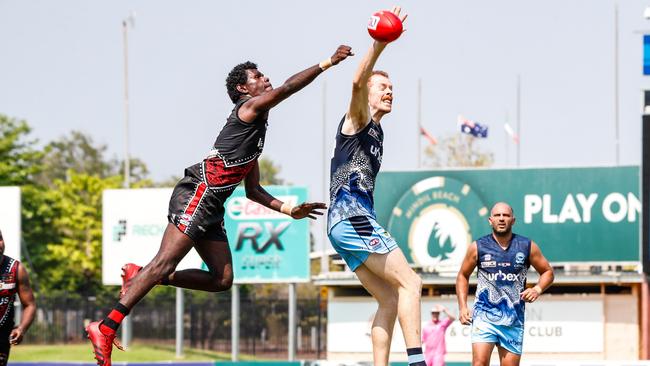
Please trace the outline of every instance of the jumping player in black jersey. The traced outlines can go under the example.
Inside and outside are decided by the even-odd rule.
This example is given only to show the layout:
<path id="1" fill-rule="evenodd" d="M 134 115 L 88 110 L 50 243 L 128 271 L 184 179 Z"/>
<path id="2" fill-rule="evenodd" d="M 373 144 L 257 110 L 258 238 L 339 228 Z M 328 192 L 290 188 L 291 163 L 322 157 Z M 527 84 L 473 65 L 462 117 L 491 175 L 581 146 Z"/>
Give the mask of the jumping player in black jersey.
<path id="1" fill-rule="evenodd" d="M 297 219 L 308 217 L 314 219 L 323 212 L 317 211 L 326 208 L 325 203 L 304 203 L 294 207 L 273 197 L 259 185 L 260 174 L 257 160 L 263 150 L 269 110 L 310 83 L 325 70 L 352 55 L 350 47 L 341 45 L 331 57 L 290 77 L 283 85 L 274 89 L 266 76 L 259 71 L 256 64 L 247 62 L 237 65 L 228 75 L 226 84 L 229 96 L 235 105 L 207 158 L 185 170 L 185 176 L 176 184 L 170 201 L 168 217 L 169 223 L 164 233 L 159 251 L 150 263 L 142 268 L 134 264 L 128 264 L 123 267 L 123 283 L 120 300 L 103 321 L 89 323 L 86 330 L 94 348 L 94 354 L 100 366 L 111 366 L 112 343 L 122 349 L 115 339 L 117 330 L 122 320 L 137 303 L 143 297 L 157 284 L 215 292 L 224 291 L 230 288 L 233 281 L 232 260 L 224 228 L 224 203 L 240 182 L 244 180 L 247 198 Z M 193 246 L 208 267 L 209 271 L 194 269 L 175 271 L 176 266 Z"/>
<path id="2" fill-rule="evenodd" d="M 26 269 L 19 261 L 8 256 L 4 255 L 5 245 L 1 231 L 0 234 L 0 366 L 7 366 L 11 345 L 17 345 L 22 342 L 23 336 L 31 324 L 34 318 L 36 310 L 36 305 Z M 22 306 L 21 320 L 19 325 L 15 327 L 14 318 L 15 313 L 14 302 L 17 293 Z"/>
<path id="3" fill-rule="evenodd" d="M 352 81 L 352 93 L 348 109 L 338 126 L 335 151 L 331 163 L 330 206 L 328 213 L 328 232 L 331 243 L 368 291 L 378 301 L 378 309 L 374 317 L 371 332 L 374 366 L 387 366 L 395 321 L 398 316 L 407 349 L 409 366 L 426 366 L 421 347 L 421 320 L 420 311 L 421 279 L 410 267 L 396 242 L 376 220 L 373 195 L 375 179 L 379 171 L 383 154 L 383 131 L 380 123 L 385 115 L 392 111 L 393 86 L 386 72 L 373 70 L 375 63 L 388 43 L 375 41 L 361 61 Z M 403 21 L 407 15 L 400 16 L 401 7 L 395 7 L 392 12 Z"/>

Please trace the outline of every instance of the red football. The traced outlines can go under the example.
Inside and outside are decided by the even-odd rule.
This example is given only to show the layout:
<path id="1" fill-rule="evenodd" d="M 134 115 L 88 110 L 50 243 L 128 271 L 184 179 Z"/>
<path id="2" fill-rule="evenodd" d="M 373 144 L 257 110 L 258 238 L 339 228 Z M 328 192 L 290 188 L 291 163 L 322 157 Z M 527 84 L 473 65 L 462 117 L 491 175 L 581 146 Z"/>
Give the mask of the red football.
<path id="1" fill-rule="evenodd" d="M 376 40 L 383 42 L 391 42 L 399 38 L 403 30 L 403 26 L 401 20 L 393 13 L 386 10 L 375 12 L 370 18 L 368 28 L 369 34 Z"/>

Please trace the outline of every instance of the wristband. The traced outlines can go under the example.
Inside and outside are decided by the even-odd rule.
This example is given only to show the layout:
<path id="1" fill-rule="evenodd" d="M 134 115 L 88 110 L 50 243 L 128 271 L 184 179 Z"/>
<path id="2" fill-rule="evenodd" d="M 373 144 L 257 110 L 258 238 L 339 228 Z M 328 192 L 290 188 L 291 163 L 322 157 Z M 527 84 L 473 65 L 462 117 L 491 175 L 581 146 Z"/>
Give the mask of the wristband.
<path id="1" fill-rule="evenodd" d="M 295 207 L 290 204 L 285 202 L 286 203 L 283 203 L 279 211 L 289 216 L 291 216 L 292 209 Z"/>
<path id="2" fill-rule="evenodd" d="M 331 58 L 331 57 L 324 60 L 319 63 L 319 67 L 320 67 L 322 71 L 324 71 L 333 66 L 333 64 Z"/>
<path id="3" fill-rule="evenodd" d="M 540 296 L 543 292 L 543 291 L 539 285 L 536 285 L 532 288 L 536 291 L 537 291 Z"/>

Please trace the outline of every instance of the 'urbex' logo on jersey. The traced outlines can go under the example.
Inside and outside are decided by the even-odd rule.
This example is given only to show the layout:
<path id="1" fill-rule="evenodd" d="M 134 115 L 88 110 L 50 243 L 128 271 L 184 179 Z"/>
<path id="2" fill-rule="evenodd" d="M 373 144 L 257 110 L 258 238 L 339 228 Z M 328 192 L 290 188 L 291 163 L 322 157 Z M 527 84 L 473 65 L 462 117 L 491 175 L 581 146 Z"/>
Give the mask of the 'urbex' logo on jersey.
<path id="1" fill-rule="evenodd" d="M 498 272 L 494 273 L 486 273 L 486 276 L 489 281 L 495 281 L 499 280 L 501 281 L 516 282 L 520 280 L 520 274 L 509 273 L 505 273 L 500 270 Z"/>
<path id="2" fill-rule="evenodd" d="M 457 270 L 473 237 L 472 228 L 479 229 L 485 228 L 488 211 L 481 199 L 468 185 L 455 179 L 441 176 L 435 176 L 417 182 L 403 195 L 394 208 L 388 223 L 388 228 L 410 261 L 416 265 L 440 271 L 453 271 Z M 490 257 L 483 260 L 490 261 Z"/>

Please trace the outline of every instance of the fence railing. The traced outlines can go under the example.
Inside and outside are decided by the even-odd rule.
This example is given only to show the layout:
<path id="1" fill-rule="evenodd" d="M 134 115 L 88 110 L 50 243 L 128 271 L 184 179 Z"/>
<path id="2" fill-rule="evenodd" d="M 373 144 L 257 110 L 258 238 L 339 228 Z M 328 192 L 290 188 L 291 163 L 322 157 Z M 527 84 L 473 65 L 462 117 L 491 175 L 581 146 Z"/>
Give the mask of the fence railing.
<path id="1" fill-rule="evenodd" d="M 37 301 L 38 308 L 35 321 L 25 337 L 25 344 L 45 344 L 78 343 L 86 341 L 84 326 L 88 321 L 102 319 L 114 304 L 91 297 L 70 296 L 65 295 L 54 297 L 40 297 Z M 288 350 L 288 299 L 249 297 L 240 299 L 240 353 L 269 358 L 286 358 Z M 214 294 L 186 291 L 184 307 L 184 346 L 224 352 L 231 352 L 231 302 L 229 293 Z M 175 297 L 167 293 L 145 297 L 130 313 L 133 324 L 132 342 L 160 344 L 174 344 L 176 331 L 175 326 Z M 325 357 L 326 333 L 326 309 L 317 297 L 297 300 L 297 326 L 296 349 L 298 357 L 305 359 Z"/>

